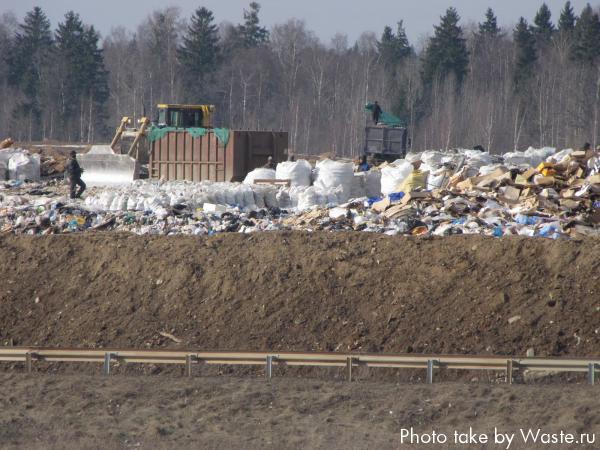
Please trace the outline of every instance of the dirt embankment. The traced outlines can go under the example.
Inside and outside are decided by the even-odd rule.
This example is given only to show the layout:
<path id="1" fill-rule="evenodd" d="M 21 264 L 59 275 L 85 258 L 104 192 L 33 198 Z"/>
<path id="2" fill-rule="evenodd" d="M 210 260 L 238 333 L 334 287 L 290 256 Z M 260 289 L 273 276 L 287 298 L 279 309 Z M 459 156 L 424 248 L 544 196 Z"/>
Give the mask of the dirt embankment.
<path id="1" fill-rule="evenodd" d="M 188 237 L 143 237 L 109 234 L 32 237 L 3 236 L 0 240 L 0 344 L 7 345 L 159 347 L 244 350 L 298 350 L 523 354 L 532 346 L 538 355 L 598 355 L 600 302 L 600 240 L 572 242 L 524 238 L 495 239 L 463 236 L 427 240 L 354 233 L 268 233 L 251 235 L 228 235 L 206 238 Z M 163 330 L 182 340 L 180 345 L 158 334 Z"/>

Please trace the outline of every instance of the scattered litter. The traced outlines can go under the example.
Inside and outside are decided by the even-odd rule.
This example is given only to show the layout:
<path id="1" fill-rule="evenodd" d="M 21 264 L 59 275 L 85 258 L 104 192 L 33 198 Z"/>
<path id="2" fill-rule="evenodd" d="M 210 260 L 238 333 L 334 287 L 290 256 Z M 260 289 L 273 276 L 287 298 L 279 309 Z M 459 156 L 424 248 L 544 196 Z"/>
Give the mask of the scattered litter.
<path id="1" fill-rule="evenodd" d="M 353 173 L 349 162 L 327 160 L 319 162 L 313 172 L 307 160 L 278 164 L 277 170 L 261 168 L 250 173 L 244 183 L 138 180 L 125 186 L 88 189 L 85 201 L 69 199 L 66 185 L 59 179 L 34 183 L 27 175 L 0 184 L 0 231 L 23 234 L 48 234 L 113 230 L 142 234 L 176 234 L 209 235 L 225 232 L 247 233 L 282 230 L 349 230 L 381 233 L 389 235 L 444 236 L 459 234 L 476 234 L 500 237 L 514 235 L 555 239 L 600 235 L 600 176 L 596 171 L 597 156 L 571 150 L 559 152 L 546 148 L 499 156 L 476 151 L 430 152 L 408 154 L 406 159 L 384 164 L 367 172 Z M 254 184 L 255 180 L 279 179 L 284 176 L 291 182 L 280 185 Z M 36 163 L 19 157 L 24 166 L 34 167 Z M 411 162 L 422 161 L 418 171 Z M 13 157 L 3 155 L 8 162 Z"/>
<path id="2" fill-rule="evenodd" d="M 173 335 L 169 333 L 160 331 L 162 332 L 159 332 L 160 335 L 171 340 L 176 343 L 181 343 L 182 341 L 182 340 L 177 338 Z"/>

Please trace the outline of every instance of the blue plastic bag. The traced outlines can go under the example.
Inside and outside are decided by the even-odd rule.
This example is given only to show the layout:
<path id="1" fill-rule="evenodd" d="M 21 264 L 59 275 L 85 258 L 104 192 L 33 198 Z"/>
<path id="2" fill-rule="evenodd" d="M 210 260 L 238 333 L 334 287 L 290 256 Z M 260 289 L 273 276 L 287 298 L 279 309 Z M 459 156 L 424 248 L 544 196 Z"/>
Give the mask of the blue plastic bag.
<path id="1" fill-rule="evenodd" d="M 390 193 L 388 196 L 390 201 L 393 202 L 401 200 L 405 195 L 405 193 L 403 192 L 393 192 L 395 193 Z"/>
<path id="2" fill-rule="evenodd" d="M 515 218 L 515 222 L 519 224 L 526 225 L 534 225 L 540 222 L 541 218 L 537 216 L 530 216 L 521 214 L 517 214 Z"/>
<path id="3" fill-rule="evenodd" d="M 384 198 L 382 197 L 372 197 L 368 198 L 366 202 L 367 202 L 368 206 L 370 207 L 375 203 L 382 200 Z"/>
<path id="4" fill-rule="evenodd" d="M 561 232 L 560 228 L 555 224 L 547 224 L 541 228 L 539 232 L 539 236 L 544 237 L 552 238 L 553 239 L 557 239 L 560 235 L 559 233 Z"/>

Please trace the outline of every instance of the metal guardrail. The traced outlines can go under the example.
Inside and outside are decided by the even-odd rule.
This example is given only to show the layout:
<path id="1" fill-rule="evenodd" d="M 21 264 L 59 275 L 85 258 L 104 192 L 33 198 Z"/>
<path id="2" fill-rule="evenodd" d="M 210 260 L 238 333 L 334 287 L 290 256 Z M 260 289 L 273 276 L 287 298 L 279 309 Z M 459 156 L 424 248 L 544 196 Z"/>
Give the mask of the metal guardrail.
<path id="1" fill-rule="evenodd" d="M 192 375 L 193 366 L 204 364 L 264 366 L 268 380 L 273 377 L 273 366 L 300 366 L 345 367 L 347 372 L 348 380 L 352 381 L 352 372 L 355 367 L 425 369 L 427 383 L 433 383 L 434 371 L 441 369 L 464 370 L 484 370 L 505 371 L 507 383 L 512 383 L 514 371 L 577 372 L 588 373 L 588 382 L 594 385 L 596 372 L 600 369 L 600 358 L 563 358 L 490 356 L 374 354 L 299 352 L 208 352 L 181 350 L 150 350 L 51 348 L 31 347 L 0 347 L 0 362 L 21 362 L 26 364 L 27 371 L 31 373 L 34 362 L 83 362 L 102 363 L 104 375 L 110 375 L 112 362 L 128 364 L 178 364 L 185 365 L 185 372 L 188 376 Z"/>

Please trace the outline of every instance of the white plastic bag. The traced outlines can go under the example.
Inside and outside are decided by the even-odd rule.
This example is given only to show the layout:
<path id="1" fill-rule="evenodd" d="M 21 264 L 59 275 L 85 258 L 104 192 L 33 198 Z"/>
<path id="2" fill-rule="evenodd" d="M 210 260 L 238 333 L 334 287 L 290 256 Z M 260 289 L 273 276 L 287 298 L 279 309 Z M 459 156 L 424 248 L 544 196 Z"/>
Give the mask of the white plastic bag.
<path id="1" fill-rule="evenodd" d="M 251 187 L 246 185 L 241 184 L 236 187 L 238 194 L 240 194 L 240 205 L 250 210 L 256 210 L 257 208 L 255 201 L 254 193 Z"/>
<path id="2" fill-rule="evenodd" d="M 396 164 L 387 166 L 381 169 L 381 193 L 384 195 L 388 195 L 391 193 L 396 192 L 396 188 L 413 172 L 413 165 L 407 161 L 403 161 Z"/>
<path id="3" fill-rule="evenodd" d="M 465 165 L 467 165 L 474 168 L 478 168 L 492 164 L 493 161 L 491 155 L 487 152 L 483 152 L 476 150 L 464 150 L 465 161 Z"/>
<path id="4" fill-rule="evenodd" d="M 267 185 L 263 187 L 264 189 L 263 193 L 264 191 L 265 206 L 268 208 L 275 208 L 279 207 L 279 204 L 277 198 L 277 194 L 278 190 L 275 186 Z"/>
<path id="5" fill-rule="evenodd" d="M 298 200 L 297 207 L 299 211 L 310 209 L 314 207 L 322 204 L 322 200 L 315 187 L 309 187 L 303 191 L 298 193 Z"/>
<path id="6" fill-rule="evenodd" d="M 537 167 L 540 163 L 544 161 L 555 153 L 557 149 L 550 147 L 545 147 L 541 149 L 535 149 L 531 147 L 523 152 L 518 151 L 507 153 L 503 155 L 505 163 L 520 166 Z"/>
<path id="7" fill-rule="evenodd" d="M 291 187 L 304 186 L 311 186 L 312 167 L 308 161 L 302 159 L 294 162 L 290 161 L 279 163 L 276 168 L 276 179 L 281 180 L 291 180 Z"/>
<path id="8" fill-rule="evenodd" d="M 29 155 L 23 152 L 19 152 L 10 157 L 8 165 L 9 179 L 25 181 L 25 180 L 36 181 L 40 181 L 40 160 L 39 155 Z"/>
<path id="9" fill-rule="evenodd" d="M 574 150 L 572 149 L 565 149 L 563 150 L 558 152 L 550 156 L 546 159 L 546 161 L 554 163 L 561 163 L 565 161 Z"/>
<path id="10" fill-rule="evenodd" d="M 427 190 L 440 189 L 445 180 L 447 176 L 446 169 L 442 168 L 432 172 L 427 176 Z"/>
<path id="11" fill-rule="evenodd" d="M 375 197 L 379 197 L 381 194 L 381 172 L 378 170 L 371 170 L 365 173 L 365 186 L 366 196 L 370 198 Z"/>
<path id="12" fill-rule="evenodd" d="M 361 198 L 366 196 L 366 172 L 360 172 L 354 174 L 351 190 L 350 198 L 356 199 L 357 198 Z"/>
<path id="13" fill-rule="evenodd" d="M 499 164 L 493 164 L 489 165 L 481 166 L 479 169 L 478 175 L 480 176 L 484 176 L 489 174 L 493 172 L 497 169 L 503 167 L 503 165 Z"/>
<path id="14" fill-rule="evenodd" d="M 288 188 L 280 188 L 276 196 L 280 208 L 286 210 L 291 208 L 291 202 L 290 193 Z"/>
<path id="15" fill-rule="evenodd" d="M 255 180 L 272 180 L 276 179 L 276 171 L 272 169 L 264 168 L 258 168 L 248 173 L 244 180 L 244 184 L 253 185 Z"/>
<path id="16" fill-rule="evenodd" d="M 439 165 L 441 165 L 444 154 L 438 151 L 426 151 L 421 154 L 420 160 L 424 163 L 432 168 L 438 168 Z"/>
<path id="17" fill-rule="evenodd" d="M 326 190 L 332 188 L 341 187 L 341 196 L 340 201 L 344 202 L 348 200 L 351 194 L 354 174 L 352 162 L 343 162 L 326 159 L 317 163 L 317 167 L 318 171 L 314 186 L 322 190 Z"/>

